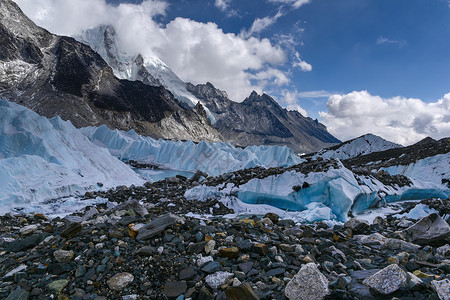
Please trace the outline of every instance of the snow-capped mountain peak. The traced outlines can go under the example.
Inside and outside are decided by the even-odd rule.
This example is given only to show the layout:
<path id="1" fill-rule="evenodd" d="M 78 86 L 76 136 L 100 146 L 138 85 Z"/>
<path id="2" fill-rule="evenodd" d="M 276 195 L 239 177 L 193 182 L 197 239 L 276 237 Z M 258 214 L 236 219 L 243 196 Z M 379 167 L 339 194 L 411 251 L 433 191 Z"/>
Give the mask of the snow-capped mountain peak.
<path id="1" fill-rule="evenodd" d="M 354 139 L 345 142 L 336 146 L 319 151 L 317 155 L 322 157 L 325 159 L 333 158 L 337 158 L 342 160 L 356 157 L 362 155 L 371 154 L 369 153 L 384 151 L 390 149 L 399 148 L 403 146 L 386 140 L 381 137 L 377 136 L 373 134 L 369 133 Z"/>
<path id="2" fill-rule="evenodd" d="M 109 25 L 104 25 L 83 31 L 81 35 L 74 37 L 78 40 L 92 47 L 110 66 L 118 78 L 134 81 L 139 80 L 146 84 L 154 86 L 163 86 L 173 94 L 175 98 L 186 105 L 191 108 L 195 107 L 201 101 L 186 89 L 186 83 L 181 80 L 163 61 L 156 56 L 130 55 L 123 51 L 115 29 Z M 215 123 L 215 119 L 206 106 L 203 106 L 211 123 Z"/>

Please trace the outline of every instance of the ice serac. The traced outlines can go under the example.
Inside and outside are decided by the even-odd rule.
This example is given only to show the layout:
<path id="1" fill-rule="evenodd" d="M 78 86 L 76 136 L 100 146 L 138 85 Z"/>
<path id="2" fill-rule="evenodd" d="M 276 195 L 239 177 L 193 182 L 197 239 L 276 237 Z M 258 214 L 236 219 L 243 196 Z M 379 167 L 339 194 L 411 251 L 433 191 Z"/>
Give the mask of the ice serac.
<path id="1" fill-rule="evenodd" d="M 94 143 L 108 149 L 111 154 L 123 160 L 133 160 L 157 165 L 163 168 L 182 171 L 195 171 L 199 170 L 205 172 L 209 175 L 214 176 L 241 169 L 259 166 L 268 167 L 289 166 L 300 163 L 302 159 L 296 155 L 291 149 L 285 146 L 255 146 L 244 148 L 239 148 L 223 142 L 211 143 L 206 142 L 194 143 L 190 141 L 184 142 L 180 141 L 156 140 L 149 137 L 144 137 L 139 135 L 133 131 L 125 132 L 117 130 L 111 130 L 105 126 L 91 127 L 81 128 L 80 131 L 84 134 Z"/>
<path id="2" fill-rule="evenodd" d="M 69 37 L 54 35 L 36 25 L 27 17 L 12 0 L 1 0 L 0 5 L 0 97 L 23 105 L 48 118 L 59 116 L 65 120 L 70 120 L 75 127 L 96 126 L 106 124 L 112 128 L 127 130 L 133 129 L 142 134 L 159 138 L 219 141 L 224 138 L 212 127 L 203 107 L 194 105 L 189 107 L 178 100 L 165 88 L 155 83 L 159 82 L 149 74 L 140 74 L 141 78 L 146 78 L 148 85 L 140 81 L 131 81 L 116 77 L 113 71 L 104 59 L 89 46 Z M 117 50 L 114 41 L 109 41 L 112 52 Z M 120 63 L 110 60 L 111 65 Z M 140 72 L 138 69 L 129 71 Z M 128 71 L 125 67 L 122 72 Z"/>
<path id="3" fill-rule="evenodd" d="M 397 182 L 383 183 L 374 175 L 357 175 L 345 167 L 341 162 L 332 160 L 314 164 L 315 171 L 303 171 L 309 169 L 301 164 L 286 169 L 286 171 L 275 175 L 267 174 L 266 176 L 260 175 L 241 185 L 230 183 L 226 185 L 210 186 L 197 186 L 185 192 L 186 199 L 194 199 L 203 200 L 213 198 L 217 198 L 233 208 L 236 212 L 257 213 L 259 205 L 269 205 L 283 210 L 298 211 L 298 218 L 304 221 L 331 220 L 346 221 L 349 212 L 358 213 L 370 208 L 377 207 L 386 203 L 404 200 L 416 200 L 436 197 L 446 199 L 450 193 L 449 189 L 444 186 L 418 180 L 412 180 L 407 184 L 401 185 Z M 247 204 L 254 205 L 253 209 Z"/>
<path id="4" fill-rule="evenodd" d="M 367 134 L 362 136 L 345 142 L 341 144 L 337 145 L 333 147 L 324 149 L 318 152 L 315 156 L 319 156 L 325 159 L 334 158 L 338 159 L 343 160 L 356 157 L 362 155 L 366 155 L 375 152 L 385 151 L 386 150 L 396 148 L 400 148 L 403 146 L 386 140 L 378 136 L 371 134 Z"/>
<path id="5" fill-rule="evenodd" d="M 93 144 L 69 122 L 57 117 L 50 119 L 41 116 L 22 106 L 0 99 L 0 212 L 9 211 L 13 208 L 23 208 L 30 209 L 47 200 L 81 193 L 99 188 L 97 183 L 102 183 L 105 188 L 120 185 L 142 184 L 143 180 L 130 168 L 113 156 L 107 150 Z"/>

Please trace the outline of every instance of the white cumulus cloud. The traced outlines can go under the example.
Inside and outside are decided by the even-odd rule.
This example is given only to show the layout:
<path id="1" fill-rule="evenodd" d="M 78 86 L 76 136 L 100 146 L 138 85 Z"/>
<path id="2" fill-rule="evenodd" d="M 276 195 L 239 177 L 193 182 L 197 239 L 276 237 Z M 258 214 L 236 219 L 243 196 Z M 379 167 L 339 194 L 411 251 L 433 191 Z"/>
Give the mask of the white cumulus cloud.
<path id="1" fill-rule="evenodd" d="M 355 91 L 348 94 L 342 95 L 331 95 L 327 103 L 327 112 L 319 112 L 322 121 L 333 135 L 343 140 L 347 140 L 368 133 L 373 133 L 391 141 L 406 145 L 414 143 L 428 136 L 437 139 L 450 136 L 450 92 L 435 102 L 428 103 L 418 99 L 401 97 L 385 98 L 374 96 L 366 91 Z"/>
<path id="2" fill-rule="evenodd" d="M 301 98 L 301 93 L 300 93 L 296 90 L 286 90 L 286 89 L 282 91 L 282 97 L 278 100 L 282 106 L 286 107 L 289 110 L 296 110 L 306 117 L 308 116 L 307 111 L 301 107 L 298 103 L 299 98 Z"/>
<path id="3" fill-rule="evenodd" d="M 164 61 L 182 80 L 197 83 L 211 82 L 217 87 L 227 92 L 233 100 L 241 101 L 247 97 L 252 90 L 263 91 L 268 85 L 289 83 L 289 78 L 281 69 L 287 61 L 286 49 L 279 45 L 275 44 L 268 39 L 226 33 L 214 23 L 203 23 L 184 18 L 177 18 L 164 25 L 156 22 L 153 17 L 160 15 L 164 15 L 169 5 L 167 1 L 151 0 L 145 0 L 140 4 L 122 4 L 115 6 L 108 4 L 103 0 L 16 0 L 18 4 L 31 19 L 41 26 L 56 34 L 69 35 L 75 35 L 85 29 L 104 24 L 110 24 L 115 27 L 122 44 L 126 46 L 126 51 L 130 54 L 156 55 Z M 215 3 L 224 8 L 231 2 L 227 0 L 220 0 Z"/>

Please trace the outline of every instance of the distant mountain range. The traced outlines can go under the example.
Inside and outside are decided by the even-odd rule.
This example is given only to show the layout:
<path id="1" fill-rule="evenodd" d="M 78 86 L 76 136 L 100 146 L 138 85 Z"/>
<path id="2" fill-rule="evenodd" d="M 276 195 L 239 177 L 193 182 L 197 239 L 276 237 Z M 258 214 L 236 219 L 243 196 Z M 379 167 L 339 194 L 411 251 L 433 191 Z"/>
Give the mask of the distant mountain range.
<path id="1" fill-rule="evenodd" d="M 295 111 L 284 110 L 276 101 L 266 94 L 260 95 L 254 92 L 241 103 L 231 101 L 225 92 L 219 90 L 209 83 L 195 86 L 184 82 L 163 62 L 158 57 L 130 56 L 123 52 L 114 30 L 111 26 L 102 26 L 85 31 L 82 35 L 73 38 L 54 35 L 36 25 L 24 15 L 18 6 L 10 0 L 0 2 L 0 97 L 17 102 L 47 117 L 60 116 L 65 120 L 69 120 L 77 127 L 105 125 L 122 130 L 134 129 L 140 134 L 158 138 L 202 141 L 227 141 L 239 146 L 260 145 L 287 145 L 298 153 L 313 152 L 341 142 L 327 131 L 324 125 Z"/>

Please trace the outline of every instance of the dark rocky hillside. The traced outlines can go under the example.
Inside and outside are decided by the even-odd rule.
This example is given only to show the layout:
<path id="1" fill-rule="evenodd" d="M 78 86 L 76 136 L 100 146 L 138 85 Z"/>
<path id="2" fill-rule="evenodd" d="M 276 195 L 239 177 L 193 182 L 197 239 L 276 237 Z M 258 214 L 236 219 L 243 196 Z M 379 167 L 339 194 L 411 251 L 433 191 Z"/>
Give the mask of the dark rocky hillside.
<path id="1" fill-rule="evenodd" d="M 141 82 L 132 82 L 115 77 L 112 70 L 100 56 L 88 46 L 79 42 L 72 38 L 56 36 L 37 26 L 25 16 L 16 4 L 9 0 L 2 0 L 0 4 L 0 97 L 22 104 L 47 117 L 61 116 L 64 120 L 70 120 L 76 127 L 105 125 L 123 130 L 135 129 L 140 134 L 166 138 L 218 141 L 223 138 L 210 124 L 203 109 L 199 108 L 188 109 L 182 106 L 165 87 L 145 85 Z"/>
<path id="2" fill-rule="evenodd" d="M 263 144 L 270 145 L 286 145 L 298 153 L 318 151 L 322 148 L 331 146 L 341 142 L 328 132 L 325 126 L 317 121 L 302 115 L 296 111 L 289 111 L 283 108 L 272 98 L 268 94 L 258 95 L 255 91 L 241 103 L 231 101 L 228 97 L 226 93 L 215 88 L 210 82 L 206 84 L 195 86 L 191 84 L 187 84 L 187 89 L 204 103 L 209 110 L 213 113 L 217 121 L 215 126 L 225 139 L 237 145 L 246 146 Z"/>

